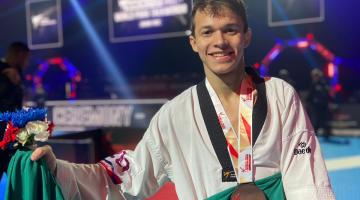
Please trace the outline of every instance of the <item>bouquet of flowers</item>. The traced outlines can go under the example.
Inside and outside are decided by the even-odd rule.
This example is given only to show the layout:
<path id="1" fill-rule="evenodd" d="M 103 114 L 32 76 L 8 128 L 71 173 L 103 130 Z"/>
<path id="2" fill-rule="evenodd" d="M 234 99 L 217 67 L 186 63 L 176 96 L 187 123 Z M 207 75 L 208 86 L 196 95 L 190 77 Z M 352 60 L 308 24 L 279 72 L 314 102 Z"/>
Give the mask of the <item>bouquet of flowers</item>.
<path id="1" fill-rule="evenodd" d="M 0 148 L 9 152 L 11 158 L 7 168 L 7 185 L 4 199 L 21 199 L 34 200 L 41 199 L 48 200 L 53 199 L 62 200 L 64 199 L 60 189 L 52 173 L 49 169 L 46 160 L 43 158 L 37 161 L 30 160 L 33 150 L 36 146 L 36 141 L 46 141 L 51 134 L 54 127 L 53 123 L 47 120 L 46 116 L 47 110 L 45 109 L 39 109 L 29 108 L 11 112 L 0 113 L 0 121 L 6 122 L 7 126 L 2 141 L 0 141 Z"/>
<path id="2" fill-rule="evenodd" d="M 54 125 L 53 123 L 47 120 L 46 116 L 47 110 L 45 109 L 27 108 L 29 109 L 24 109 L 13 112 L 0 113 L 0 121 L 4 121 L 7 122 L 7 127 L 3 138 L 0 142 L 0 148 L 3 150 L 8 149 L 6 148 L 16 149 L 20 147 L 33 147 L 36 141 L 46 141 L 53 131 Z"/>

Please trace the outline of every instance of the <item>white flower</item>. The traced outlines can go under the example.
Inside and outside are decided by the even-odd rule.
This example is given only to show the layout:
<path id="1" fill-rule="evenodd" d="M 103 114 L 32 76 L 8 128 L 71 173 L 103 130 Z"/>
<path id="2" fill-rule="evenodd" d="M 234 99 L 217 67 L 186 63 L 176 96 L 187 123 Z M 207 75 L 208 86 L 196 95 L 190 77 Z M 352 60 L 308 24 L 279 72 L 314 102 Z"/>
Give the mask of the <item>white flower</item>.
<path id="1" fill-rule="evenodd" d="M 18 131 L 20 132 L 18 132 L 16 137 L 17 141 L 23 145 L 25 145 L 25 144 L 30 136 L 30 135 L 26 129 L 24 128 L 23 128 Z"/>
<path id="2" fill-rule="evenodd" d="M 47 123 L 43 121 L 30 121 L 32 122 L 28 122 L 25 127 L 28 133 L 34 135 L 34 140 L 37 141 L 41 141 L 43 142 L 47 140 L 50 134 L 49 135 L 48 126 L 49 128 L 48 123 Z"/>
<path id="3" fill-rule="evenodd" d="M 47 140 L 50 135 L 49 130 L 48 132 L 49 125 L 47 121 L 46 122 L 42 121 L 32 121 L 27 123 L 25 127 L 20 129 L 19 130 L 16 136 L 16 140 L 24 146 L 29 146 L 33 145 L 34 141 L 39 141 L 43 142 Z"/>

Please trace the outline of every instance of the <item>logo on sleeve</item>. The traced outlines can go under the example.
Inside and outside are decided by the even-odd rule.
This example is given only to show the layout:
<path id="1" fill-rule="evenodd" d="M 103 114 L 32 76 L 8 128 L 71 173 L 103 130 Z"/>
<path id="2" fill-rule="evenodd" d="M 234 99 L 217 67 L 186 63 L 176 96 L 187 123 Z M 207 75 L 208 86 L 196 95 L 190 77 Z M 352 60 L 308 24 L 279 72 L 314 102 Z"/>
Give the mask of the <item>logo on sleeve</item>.
<path id="1" fill-rule="evenodd" d="M 305 142 L 300 142 L 297 147 L 297 148 L 294 149 L 294 155 L 305 154 L 309 154 L 311 153 L 311 149 L 309 145 L 309 147 L 305 147 L 307 146 L 307 143 Z"/>

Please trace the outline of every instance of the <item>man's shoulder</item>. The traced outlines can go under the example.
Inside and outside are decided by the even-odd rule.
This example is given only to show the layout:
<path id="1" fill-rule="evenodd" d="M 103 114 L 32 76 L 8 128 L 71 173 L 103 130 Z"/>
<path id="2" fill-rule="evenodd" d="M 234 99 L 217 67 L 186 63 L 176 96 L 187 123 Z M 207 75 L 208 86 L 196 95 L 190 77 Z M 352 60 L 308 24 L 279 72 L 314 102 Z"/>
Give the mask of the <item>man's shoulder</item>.
<path id="1" fill-rule="evenodd" d="M 288 92 L 294 93 L 295 91 L 294 87 L 292 85 L 285 81 L 279 78 L 275 77 L 266 77 L 264 78 L 265 82 L 266 88 L 271 92 L 275 91 Z"/>
<path id="2" fill-rule="evenodd" d="M 283 80 L 275 77 L 267 77 L 269 78 L 265 78 L 266 94 L 267 98 L 271 105 L 280 105 L 284 108 L 293 100 L 298 98 L 297 92 L 296 91 L 290 84 Z"/>
<path id="3" fill-rule="evenodd" d="M 194 107 L 193 95 L 193 91 L 195 87 L 196 86 L 192 86 L 181 93 L 172 99 L 166 102 L 158 111 L 154 116 L 151 124 L 157 124 L 157 126 L 161 127 L 162 130 L 165 130 L 170 127 L 177 126 L 181 126 L 185 123 L 183 122 L 190 119 L 192 115 Z"/>
<path id="4" fill-rule="evenodd" d="M 163 107 L 163 109 L 169 109 L 176 108 L 176 109 L 180 107 L 184 106 L 187 104 L 192 103 L 193 95 L 195 89 L 196 91 L 196 85 L 193 85 L 182 92 L 176 96 L 172 99 L 167 102 Z"/>
<path id="5" fill-rule="evenodd" d="M 193 85 L 176 96 L 172 99 L 168 101 L 161 107 L 157 113 L 156 112 L 155 118 L 157 118 L 161 121 L 167 121 L 167 119 L 178 120 L 184 120 L 181 118 L 186 118 L 189 114 L 193 113 L 196 102 L 196 99 L 194 100 L 196 97 L 196 85 Z"/>

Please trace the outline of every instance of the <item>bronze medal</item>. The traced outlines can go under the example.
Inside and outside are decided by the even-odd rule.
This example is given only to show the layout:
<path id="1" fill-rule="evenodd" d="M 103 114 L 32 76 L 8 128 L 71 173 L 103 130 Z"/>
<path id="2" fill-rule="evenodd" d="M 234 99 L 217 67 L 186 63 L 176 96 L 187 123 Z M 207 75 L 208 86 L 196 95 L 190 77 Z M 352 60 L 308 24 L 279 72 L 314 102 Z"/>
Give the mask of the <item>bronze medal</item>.
<path id="1" fill-rule="evenodd" d="M 262 190 L 257 187 L 254 183 L 244 183 L 246 184 L 241 184 L 237 186 L 231 196 L 231 200 L 266 200 L 265 194 L 264 194 Z"/>

